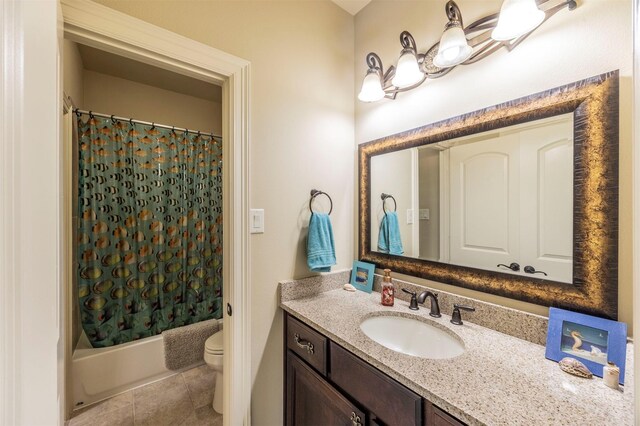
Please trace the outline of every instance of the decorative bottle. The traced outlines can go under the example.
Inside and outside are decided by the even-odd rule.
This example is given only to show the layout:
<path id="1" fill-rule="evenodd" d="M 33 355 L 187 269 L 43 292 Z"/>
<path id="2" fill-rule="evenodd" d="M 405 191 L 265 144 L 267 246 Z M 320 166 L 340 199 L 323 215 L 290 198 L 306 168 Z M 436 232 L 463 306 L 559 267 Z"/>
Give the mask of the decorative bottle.
<path id="1" fill-rule="evenodd" d="M 391 269 L 385 269 L 383 279 L 381 296 L 382 300 L 381 301 L 382 305 L 387 306 L 394 306 L 394 286 L 392 282 L 391 275 Z"/>
<path id="2" fill-rule="evenodd" d="M 619 383 L 620 369 L 612 362 L 608 360 L 608 364 L 603 368 L 603 378 L 605 385 L 613 389 L 619 389 Z"/>

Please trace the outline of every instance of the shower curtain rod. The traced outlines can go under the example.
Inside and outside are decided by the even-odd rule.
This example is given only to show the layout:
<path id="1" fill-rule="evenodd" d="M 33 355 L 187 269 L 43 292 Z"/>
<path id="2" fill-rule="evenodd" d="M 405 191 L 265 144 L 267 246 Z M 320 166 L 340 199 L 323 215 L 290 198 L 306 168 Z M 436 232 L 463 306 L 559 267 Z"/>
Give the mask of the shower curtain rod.
<path id="1" fill-rule="evenodd" d="M 109 118 L 113 120 L 126 121 L 131 123 L 135 123 L 145 125 L 153 126 L 166 129 L 177 131 L 193 133 L 217 138 L 222 139 L 222 136 L 215 134 L 211 132 L 204 132 L 177 127 L 160 124 L 139 120 L 111 115 L 84 110 L 80 110 L 79 108 L 75 108 L 74 111 L 77 114 L 88 115 L 92 115 L 98 117 L 105 118 Z"/>

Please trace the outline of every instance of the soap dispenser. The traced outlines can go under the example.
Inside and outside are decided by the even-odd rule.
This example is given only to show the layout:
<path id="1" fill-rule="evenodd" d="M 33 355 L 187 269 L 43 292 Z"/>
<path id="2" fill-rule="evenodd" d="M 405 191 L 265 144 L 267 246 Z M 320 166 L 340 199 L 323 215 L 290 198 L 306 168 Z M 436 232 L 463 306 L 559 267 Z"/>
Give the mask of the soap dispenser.
<path id="1" fill-rule="evenodd" d="M 394 286 L 392 282 L 391 275 L 391 269 L 384 269 L 383 284 L 382 282 L 381 302 L 383 306 L 394 306 Z"/>

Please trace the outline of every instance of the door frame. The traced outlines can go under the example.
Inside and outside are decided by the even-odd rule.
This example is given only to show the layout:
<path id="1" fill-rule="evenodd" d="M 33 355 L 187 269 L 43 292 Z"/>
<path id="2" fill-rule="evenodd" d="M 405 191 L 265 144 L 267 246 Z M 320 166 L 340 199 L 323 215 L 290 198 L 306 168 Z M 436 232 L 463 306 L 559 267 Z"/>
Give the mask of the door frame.
<path id="1" fill-rule="evenodd" d="M 233 316 L 225 313 L 224 358 L 225 371 L 224 380 L 225 399 L 224 404 L 224 425 L 250 424 L 251 361 L 250 318 L 250 285 L 248 215 L 249 207 L 249 164 L 250 62 L 115 10 L 87 0 L 61 0 L 64 22 L 65 38 L 93 47 L 201 80 L 221 85 L 223 89 L 223 150 L 226 160 L 223 164 L 223 272 L 223 305 L 233 307 Z"/>
<path id="2" fill-rule="evenodd" d="M 223 86 L 223 147 L 226 159 L 223 166 L 223 197 L 224 303 L 233 306 L 233 316 L 225 315 L 225 327 L 224 424 L 250 424 L 251 369 L 249 239 L 248 228 L 250 114 L 250 62 L 88 0 L 61 0 L 54 2 L 36 2 L 11 0 L 0 3 L 0 100 L 0 383 L 0 424 L 64 424 L 64 395 L 56 392 L 58 380 L 68 372 L 65 363 L 72 353 L 56 354 L 56 341 L 60 332 L 57 321 L 67 308 L 64 298 L 60 298 L 58 292 L 62 279 L 59 272 L 71 259 L 61 250 L 64 230 L 61 207 L 69 196 L 64 191 L 60 171 L 66 164 L 61 158 L 62 89 L 58 83 L 60 72 L 59 43 L 55 37 L 63 28 L 57 20 L 62 17 L 65 37 L 80 43 Z M 27 260 L 42 259 L 36 268 Z"/>

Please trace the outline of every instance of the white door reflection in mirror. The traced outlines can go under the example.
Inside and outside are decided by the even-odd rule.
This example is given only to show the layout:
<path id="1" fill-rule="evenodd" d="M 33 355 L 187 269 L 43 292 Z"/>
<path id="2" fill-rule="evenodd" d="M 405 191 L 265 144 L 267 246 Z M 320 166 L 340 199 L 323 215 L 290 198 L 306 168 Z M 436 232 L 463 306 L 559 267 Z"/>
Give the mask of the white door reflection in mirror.
<path id="1" fill-rule="evenodd" d="M 398 203 L 398 215 L 405 256 L 568 283 L 572 282 L 573 252 L 573 115 L 566 114 L 545 119 L 372 157 L 371 164 L 371 251 L 377 251 L 379 226 L 384 215 L 380 193 L 392 194 Z M 523 268 L 528 265 L 547 274 L 527 274 Z M 514 271 L 496 265 L 518 263 L 521 269 Z M 407 211 L 412 211 L 413 224 L 408 223 Z M 387 209 L 393 209 L 393 200 L 387 202 Z"/>

